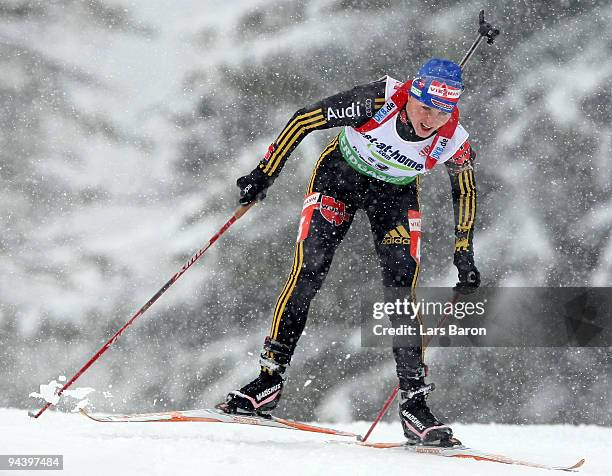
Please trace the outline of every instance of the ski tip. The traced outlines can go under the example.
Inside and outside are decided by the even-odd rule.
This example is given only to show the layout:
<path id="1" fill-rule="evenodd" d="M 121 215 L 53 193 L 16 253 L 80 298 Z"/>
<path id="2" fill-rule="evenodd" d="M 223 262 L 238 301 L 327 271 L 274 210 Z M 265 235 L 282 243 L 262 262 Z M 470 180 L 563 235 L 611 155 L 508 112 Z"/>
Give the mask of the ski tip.
<path id="1" fill-rule="evenodd" d="M 79 408 L 79 413 L 84 416 L 90 419 L 95 421 L 96 419 L 89 414 L 85 409 L 81 408 L 80 410 Z"/>
<path id="2" fill-rule="evenodd" d="M 572 471 L 579 468 L 584 465 L 585 461 L 586 462 L 585 458 L 581 458 L 577 463 L 572 466 L 568 467 L 567 470 Z"/>
<path id="3" fill-rule="evenodd" d="M 36 418 L 36 414 L 34 412 L 30 411 L 27 412 L 27 413 L 30 418 Z"/>

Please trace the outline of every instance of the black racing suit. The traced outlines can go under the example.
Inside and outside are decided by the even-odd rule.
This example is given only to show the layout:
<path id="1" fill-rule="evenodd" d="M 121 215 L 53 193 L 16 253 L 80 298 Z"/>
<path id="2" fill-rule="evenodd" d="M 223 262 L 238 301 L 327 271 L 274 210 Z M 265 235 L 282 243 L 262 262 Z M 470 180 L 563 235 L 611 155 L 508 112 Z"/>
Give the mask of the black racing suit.
<path id="1" fill-rule="evenodd" d="M 362 208 L 368 216 L 375 242 L 387 298 L 395 299 L 394 295 L 415 289 L 419 271 L 418 261 L 411 255 L 408 216 L 409 210 L 419 212 L 419 178 L 407 185 L 391 184 L 359 173 L 344 160 L 336 137 L 326 147 L 317 162 L 308 184 L 306 196 L 319 192 L 317 211 L 305 217 L 303 213 L 291 272 L 276 303 L 270 335 L 266 343 L 267 352 L 263 354 L 264 369 L 267 357 L 271 368 L 278 364 L 283 368 L 287 365 L 305 325 L 310 302 L 320 288 L 328 272 L 336 249 L 343 239 L 350 226 L 356 211 Z M 305 136 L 312 131 L 341 126 L 358 127 L 366 123 L 384 103 L 386 78 L 329 97 L 296 112 L 270 148 L 268 154 L 257 166 L 272 182 L 280 172 L 290 154 Z M 455 220 L 455 254 L 468 255 L 473 261 L 472 238 L 476 209 L 476 191 L 473 170 L 474 153 L 467 141 L 451 160 L 445 163 L 450 176 Z M 410 383 L 423 376 L 422 349 L 419 342 L 414 347 L 394 348 L 400 386 L 404 388 L 411 387 Z M 395 118 L 397 131 L 403 140 L 421 141 L 414 131 L 403 109 Z M 277 354 L 270 349 L 278 349 Z"/>

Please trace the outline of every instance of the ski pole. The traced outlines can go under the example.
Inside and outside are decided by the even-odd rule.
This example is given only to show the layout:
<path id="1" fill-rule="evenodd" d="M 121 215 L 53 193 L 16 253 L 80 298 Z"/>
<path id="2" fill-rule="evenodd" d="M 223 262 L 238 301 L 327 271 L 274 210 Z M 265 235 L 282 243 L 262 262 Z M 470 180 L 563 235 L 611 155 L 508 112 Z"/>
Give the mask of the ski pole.
<path id="1" fill-rule="evenodd" d="M 203 248 L 198 251 L 183 265 L 181 269 L 168 280 L 157 293 L 146 302 L 115 335 L 108 340 L 66 384 L 58 391 L 57 395 L 60 396 L 68 388 L 96 361 L 113 345 L 123 332 L 128 327 L 139 317 L 143 314 L 206 252 L 230 227 L 236 221 L 244 215 L 256 202 L 249 203 L 251 204 L 241 206 L 234 212 L 232 216 L 209 241 Z M 28 412 L 28 415 L 33 418 L 37 418 L 53 404 L 48 402 L 36 413 Z"/>
<path id="2" fill-rule="evenodd" d="M 358 441 L 365 442 L 368 438 L 378 423 L 386 413 L 389 407 L 395 399 L 399 390 L 399 385 L 396 385 L 381 409 L 378 414 L 374 421 L 366 433 L 363 437 L 358 436 Z"/>

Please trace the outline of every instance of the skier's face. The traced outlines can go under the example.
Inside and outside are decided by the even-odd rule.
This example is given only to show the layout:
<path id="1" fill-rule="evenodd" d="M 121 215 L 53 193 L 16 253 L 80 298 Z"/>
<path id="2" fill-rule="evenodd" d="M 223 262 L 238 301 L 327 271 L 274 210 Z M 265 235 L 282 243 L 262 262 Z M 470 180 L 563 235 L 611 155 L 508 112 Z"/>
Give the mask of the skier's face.
<path id="1" fill-rule="evenodd" d="M 420 137 L 425 138 L 430 136 L 450 119 L 451 114 L 431 107 L 417 100 L 416 98 L 409 96 L 406 106 L 406 113 L 416 133 Z"/>

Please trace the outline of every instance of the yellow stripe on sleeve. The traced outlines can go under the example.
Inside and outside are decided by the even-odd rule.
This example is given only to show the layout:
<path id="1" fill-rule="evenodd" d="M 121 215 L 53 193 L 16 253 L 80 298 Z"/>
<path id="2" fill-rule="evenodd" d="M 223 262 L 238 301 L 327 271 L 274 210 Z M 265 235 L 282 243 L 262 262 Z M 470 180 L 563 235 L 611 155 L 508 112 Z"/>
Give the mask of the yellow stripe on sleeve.
<path id="1" fill-rule="evenodd" d="M 322 113 L 322 109 L 320 108 L 314 111 L 298 116 L 288 124 L 282 132 L 277 141 L 277 146 L 265 167 L 263 171 L 268 175 L 272 175 L 278 166 L 286 152 L 299 136 L 299 134 L 307 130 L 323 125 L 327 122 Z"/>

